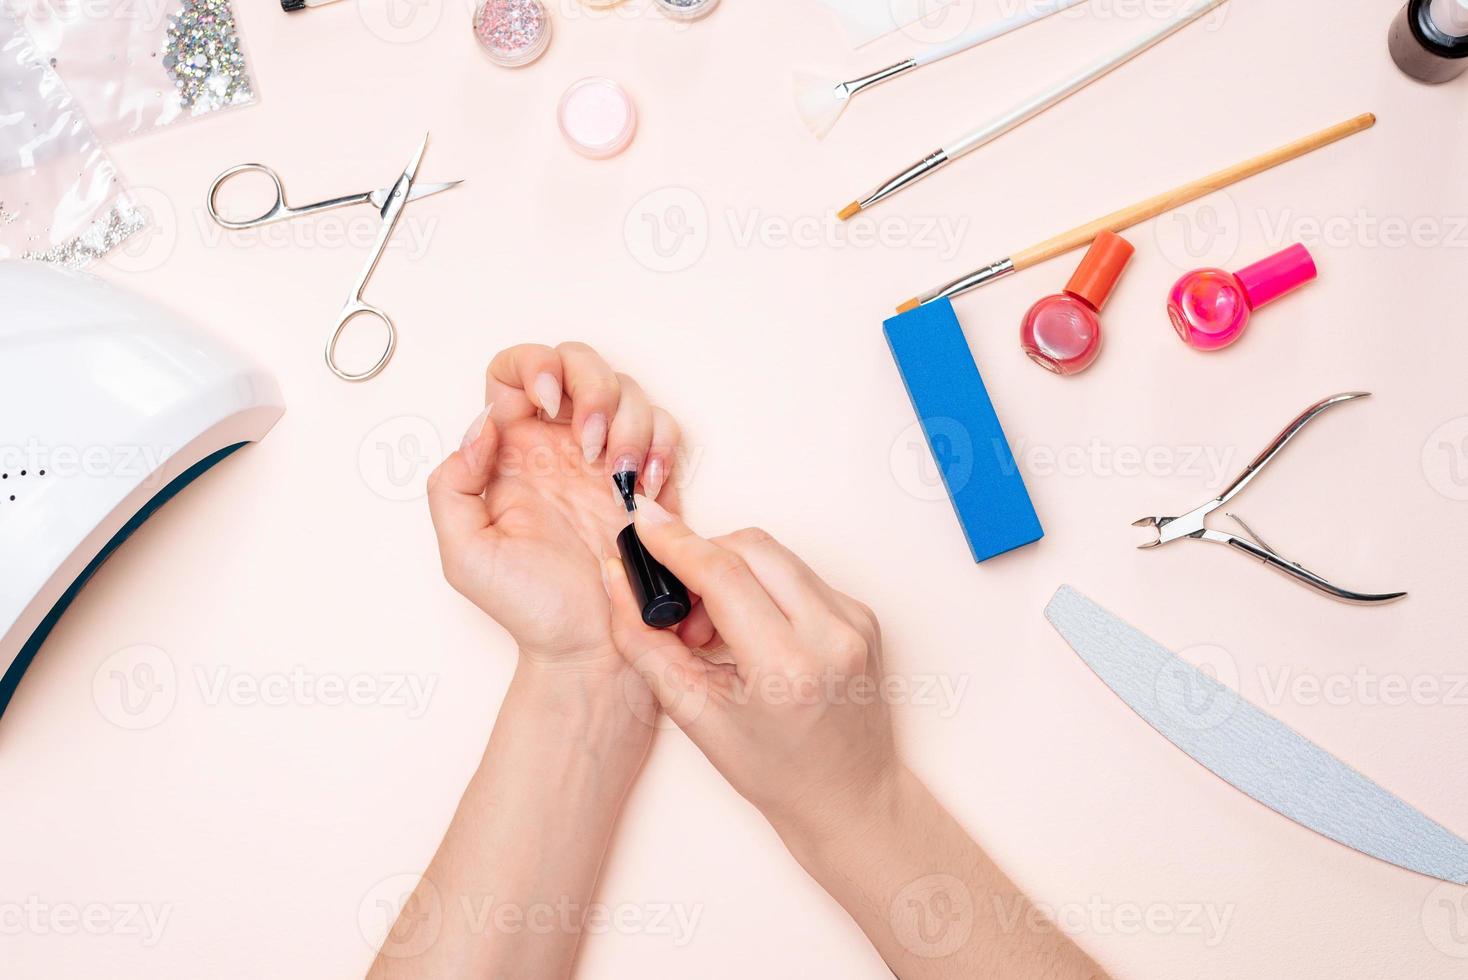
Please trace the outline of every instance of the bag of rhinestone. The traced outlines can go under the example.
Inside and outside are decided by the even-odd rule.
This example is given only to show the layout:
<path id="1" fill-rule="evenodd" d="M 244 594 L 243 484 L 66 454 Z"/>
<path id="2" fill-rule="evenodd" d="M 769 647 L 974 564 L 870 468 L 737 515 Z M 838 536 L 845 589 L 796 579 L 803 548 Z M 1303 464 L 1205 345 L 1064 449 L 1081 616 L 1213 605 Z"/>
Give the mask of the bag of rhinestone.
<path id="1" fill-rule="evenodd" d="M 13 9 L 44 60 L 54 69 L 103 143 L 187 119 L 255 101 L 255 95 L 230 0 L 0 0 Z"/>
<path id="2" fill-rule="evenodd" d="M 0 258 L 27 258 L 80 267 L 143 228 L 146 223 L 77 105 L 47 61 L 42 58 L 28 35 L 4 7 L 0 7 L 0 152 Z"/>

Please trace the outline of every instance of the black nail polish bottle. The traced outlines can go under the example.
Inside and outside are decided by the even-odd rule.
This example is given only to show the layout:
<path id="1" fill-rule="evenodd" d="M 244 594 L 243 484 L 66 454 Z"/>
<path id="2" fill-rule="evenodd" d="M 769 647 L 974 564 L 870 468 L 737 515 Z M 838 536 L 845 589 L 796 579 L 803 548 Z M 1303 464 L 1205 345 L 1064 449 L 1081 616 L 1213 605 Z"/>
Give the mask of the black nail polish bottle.
<path id="1" fill-rule="evenodd" d="M 630 522 L 617 537 L 618 549 L 634 594 L 641 608 L 642 621 L 648 626 L 661 629 L 675 626 L 687 617 L 692 607 L 686 587 L 647 551 L 637 535 L 635 525 Z M 636 511 L 634 489 L 637 477 L 636 470 L 614 474 L 613 479 L 629 515 Z"/>

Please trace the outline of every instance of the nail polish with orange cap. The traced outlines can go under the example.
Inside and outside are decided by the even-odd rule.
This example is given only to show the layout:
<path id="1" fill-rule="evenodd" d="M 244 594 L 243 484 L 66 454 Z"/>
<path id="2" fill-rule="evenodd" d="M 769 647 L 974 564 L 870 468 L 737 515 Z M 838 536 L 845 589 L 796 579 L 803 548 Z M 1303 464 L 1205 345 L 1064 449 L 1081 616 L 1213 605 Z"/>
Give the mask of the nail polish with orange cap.
<path id="1" fill-rule="evenodd" d="M 1109 296 L 1134 252 L 1134 247 L 1124 239 L 1110 232 L 1102 232 L 1095 240 L 1063 292 L 1043 298 L 1030 308 L 1022 321 L 1021 342 L 1023 350 L 1035 363 L 1056 374 L 1069 375 L 1081 372 L 1092 364 L 1100 352 L 1102 337 L 1098 313 Z"/>

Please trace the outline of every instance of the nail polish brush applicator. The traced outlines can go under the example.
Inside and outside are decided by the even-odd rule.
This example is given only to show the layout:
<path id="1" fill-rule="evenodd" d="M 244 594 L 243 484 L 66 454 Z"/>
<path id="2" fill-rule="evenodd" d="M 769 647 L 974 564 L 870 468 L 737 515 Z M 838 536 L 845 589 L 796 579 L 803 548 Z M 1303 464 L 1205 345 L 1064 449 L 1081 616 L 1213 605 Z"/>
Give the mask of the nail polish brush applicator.
<path id="1" fill-rule="evenodd" d="M 630 522 L 617 536 L 618 549 L 630 584 L 641 611 L 642 620 L 647 626 L 659 629 L 675 626 L 686 618 L 691 610 L 691 603 L 686 587 L 647 551 L 637 534 L 635 524 Z M 636 510 L 634 491 L 638 473 L 634 470 L 614 473 L 613 480 L 630 517 Z"/>

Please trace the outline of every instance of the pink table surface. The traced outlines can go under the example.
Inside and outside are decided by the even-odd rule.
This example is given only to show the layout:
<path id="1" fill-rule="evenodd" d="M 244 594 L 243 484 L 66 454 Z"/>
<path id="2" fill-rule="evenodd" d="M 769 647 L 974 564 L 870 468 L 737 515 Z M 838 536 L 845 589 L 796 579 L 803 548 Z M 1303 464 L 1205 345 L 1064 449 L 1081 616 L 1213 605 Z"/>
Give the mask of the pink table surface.
<path id="1" fill-rule="evenodd" d="M 843 229 L 830 212 L 899 165 L 1164 16 L 1173 4 L 1104 0 L 864 97 L 823 144 L 803 131 L 790 104 L 792 66 L 860 73 L 1012 5 L 958 2 L 953 19 L 852 52 L 820 4 L 728 1 L 706 22 L 675 26 L 640 0 L 606 13 L 555 0 L 556 38 L 543 61 L 516 73 L 495 68 L 475 49 L 463 0 L 344 3 L 288 17 L 264 0 L 237 5 L 263 101 L 114 147 L 160 230 L 97 270 L 227 336 L 277 371 L 291 409 L 266 442 L 229 460 L 153 518 L 90 585 L 46 646 L 0 726 L 0 958 L 6 978 L 355 977 L 364 972 L 395 900 L 433 852 L 481 750 L 513 665 L 511 643 L 442 582 L 422 495 L 423 477 L 478 411 L 486 360 L 516 341 L 590 341 L 682 418 L 689 436 L 688 511 L 701 530 L 763 525 L 882 615 L 891 670 L 907 687 L 896 713 L 907 758 L 1010 873 L 1118 978 L 1462 977 L 1468 966 L 1468 905 L 1462 892 L 1361 856 L 1278 817 L 1193 764 L 1126 709 L 1047 626 L 1040 612 L 1057 585 L 1071 582 L 1458 832 L 1468 834 L 1468 694 L 1462 590 L 1468 527 L 1468 428 L 1462 286 L 1468 235 L 1464 86 L 1416 86 L 1392 67 L 1384 40 L 1397 0 L 1235 2 L 1075 99 Z M 1039 546 L 975 567 L 918 447 L 912 412 L 878 329 L 891 306 L 913 292 L 1091 217 L 1368 109 L 1382 117 L 1376 130 L 1132 231 L 1138 254 L 1106 313 L 1107 350 L 1090 373 L 1065 381 L 1042 374 L 1019 354 L 1016 329 L 1025 306 L 1069 276 L 1067 257 L 956 304 L 1049 534 Z M 598 890 L 612 923 L 584 942 L 581 977 L 884 977 L 888 972 L 857 930 L 678 731 L 666 731 L 630 798 Z M 370 211 L 297 222 L 268 235 L 223 234 L 201 208 L 211 178 L 241 160 L 274 164 L 297 203 L 388 183 L 429 129 L 423 180 L 468 178 L 462 189 L 410 207 L 368 296 L 398 318 L 403 344 L 388 373 L 364 387 L 338 383 L 321 365 L 319 347 L 374 228 Z M 1411 589 L 1406 602 L 1373 610 L 1334 605 L 1220 549 L 1191 543 L 1143 554 L 1131 519 L 1204 501 L 1306 404 L 1351 388 L 1377 395 L 1325 419 L 1238 506 L 1272 543 L 1350 586 Z M 1316 249 L 1322 281 L 1267 311 L 1235 349 L 1205 357 L 1179 344 L 1163 315 L 1165 289 L 1187 267 L 1243 264 L 1299 237 Z M 635 95 L 643 125 L 629 152 L 606 163 L 574 157 L 555 130 L 554 102 L 572 80 L 613 75 Z M 325 704 L 334 685 L 356 685 L 351 704 Z"/>

